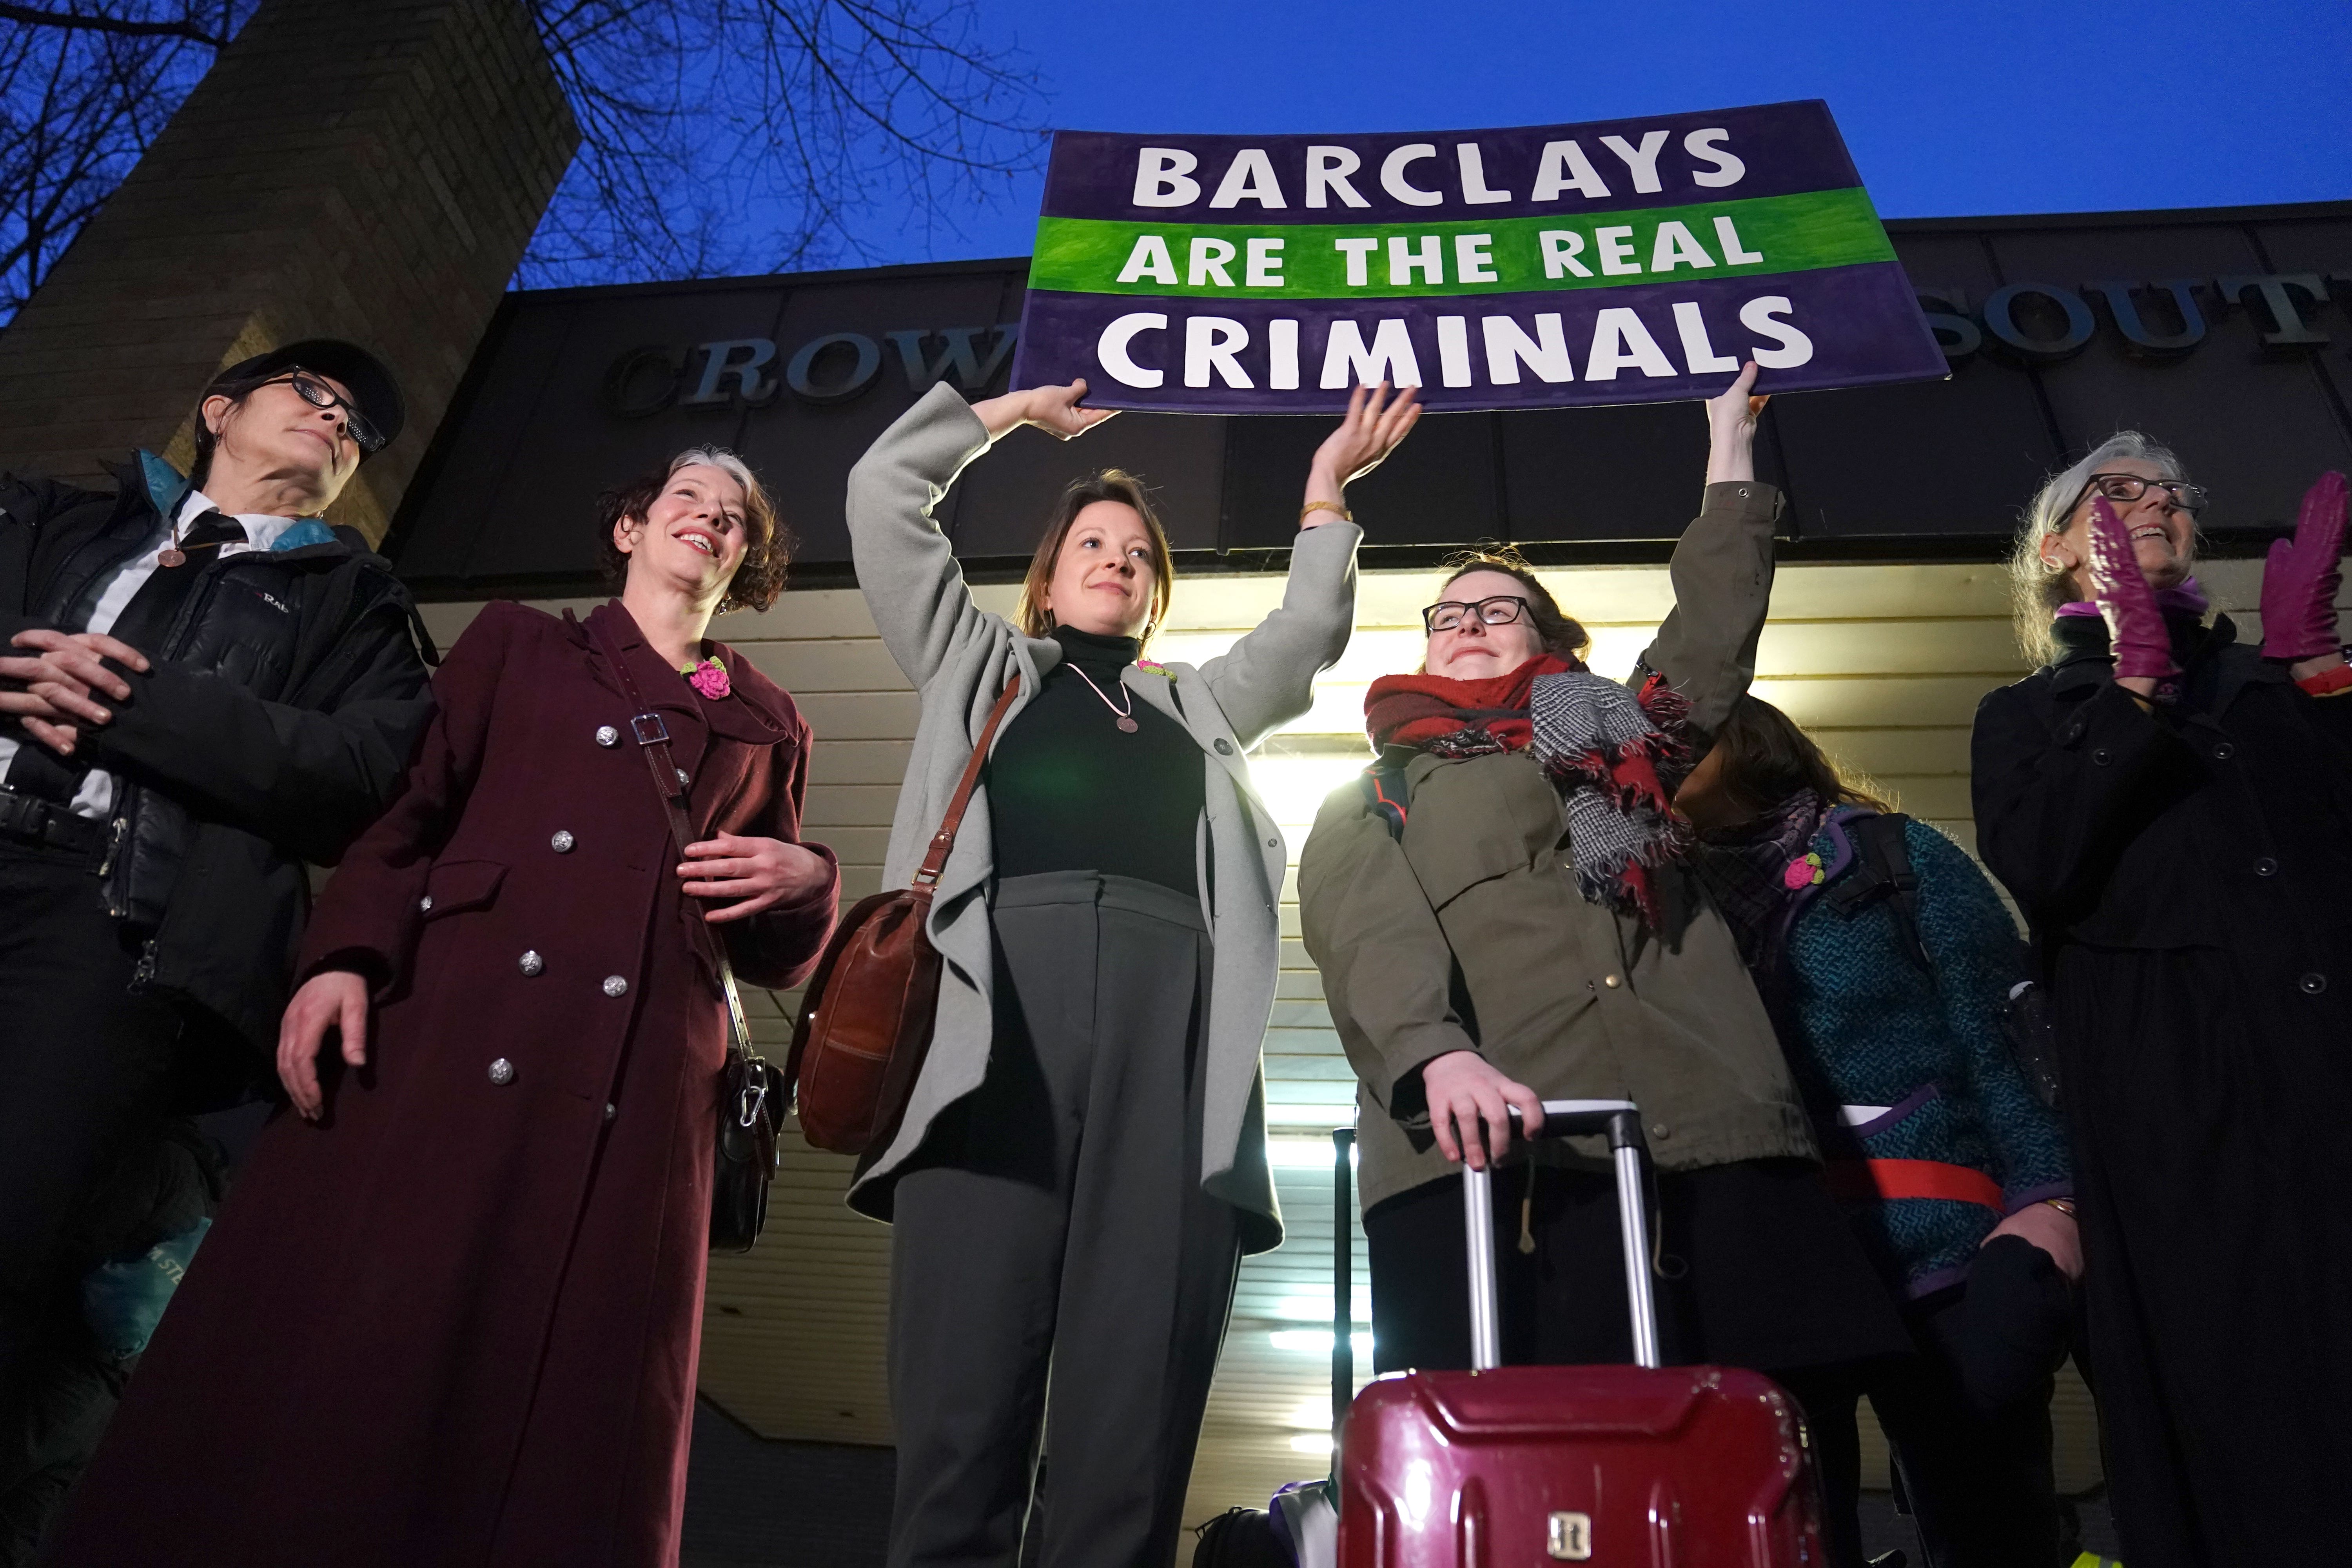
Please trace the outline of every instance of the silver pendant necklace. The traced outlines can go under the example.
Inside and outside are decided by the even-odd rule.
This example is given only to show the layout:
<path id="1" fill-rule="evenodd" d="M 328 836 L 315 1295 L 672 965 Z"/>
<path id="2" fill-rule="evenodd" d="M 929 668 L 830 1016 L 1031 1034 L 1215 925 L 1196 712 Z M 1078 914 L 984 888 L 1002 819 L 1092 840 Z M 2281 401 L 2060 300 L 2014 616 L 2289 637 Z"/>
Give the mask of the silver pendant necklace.
<path id="1" fill-rule="evenodd" d="M 1069 668 L 1083 679 L 1116 717 L 1116 727 L 1123 732 L 1133 733 L 1139 730 L 1139 722 L 1132 715 L 1134 700 L 1134 693 L 1122 689 L 1128 702 L 1125 710 L 1113 703 L 1102 689 L 1074 662 L 1069 662 Z"/>

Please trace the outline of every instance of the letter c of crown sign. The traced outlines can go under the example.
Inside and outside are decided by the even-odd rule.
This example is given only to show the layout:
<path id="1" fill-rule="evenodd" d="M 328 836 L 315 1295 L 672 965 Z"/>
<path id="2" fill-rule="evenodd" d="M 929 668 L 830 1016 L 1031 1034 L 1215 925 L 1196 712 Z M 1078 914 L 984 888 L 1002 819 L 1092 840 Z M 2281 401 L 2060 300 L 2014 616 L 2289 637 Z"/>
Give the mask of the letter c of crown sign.
<path id="1" fill-rule="evenodd" d="M 1587 1561 L 1591 1558 L 1591 1522 L 1589 1515 L 1581 1512 L 1556 1511 L 1549 1514 L 1547 1547 L 1547 1554 L 1555 1560 Z"/>

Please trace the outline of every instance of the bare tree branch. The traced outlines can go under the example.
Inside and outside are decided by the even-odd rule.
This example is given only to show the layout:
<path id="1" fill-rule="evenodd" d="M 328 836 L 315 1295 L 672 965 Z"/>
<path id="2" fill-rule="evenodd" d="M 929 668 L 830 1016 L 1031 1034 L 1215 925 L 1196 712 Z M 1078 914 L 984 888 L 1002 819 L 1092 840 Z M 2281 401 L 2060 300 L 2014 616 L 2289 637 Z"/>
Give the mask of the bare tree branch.
<path id="1" fill-rule="evenodd" d="M 175 37 L 217 49 L 226 45 L 228 36 L 204 31 L 191 21 L 149 21 L 92 13 L 48 11 L 0 0 L 0 19 L 29 26 L 58 28 L 71 31 L 93 31 L 134 37 Z"/>
<path id="2" fill-rule="evenodd" d="M 897 215 L 929 237 L 1042 164 L 1041 92 L 1034 75 L 982 42 L 976 0 L 518 0 L 530 15 L 582 132 L 582 144 L 526 254 L 516 281 L 535 286 L 779 269 L 871 258 L 868 226 L 878 216 Z M 1 3 L 0 59 L 0 322 L 14 314 L 262 0 L 53 0 L 47 6 Z"/>
<path id="3" fill-rule="evenodd" d="M 105 0 L 61 11 L 7 5 L 0 13 L 12 19 L 39 18 L 34 25 L 0 29 L 0 321 L 11 315 L 46 278 L 48 268 L 135 163 L 217 53 L 212 40 L 228 36 L 256 0 Z"/>
<path id="4" fill-rule="evenodd" d="M 978 41 L 977 8 L 964 0 L 535 0 L 541 30 L 583 130 L 583 145 L 521 272 L 533 284 L 804 266 L 867 258 L 872 253 L 863 222 L 915 196 L 915 221 L 926 230 L 952 226 L 958 206 L 1003 193 L 1042 163 L 1041 93 L 1033 74 Z"/>

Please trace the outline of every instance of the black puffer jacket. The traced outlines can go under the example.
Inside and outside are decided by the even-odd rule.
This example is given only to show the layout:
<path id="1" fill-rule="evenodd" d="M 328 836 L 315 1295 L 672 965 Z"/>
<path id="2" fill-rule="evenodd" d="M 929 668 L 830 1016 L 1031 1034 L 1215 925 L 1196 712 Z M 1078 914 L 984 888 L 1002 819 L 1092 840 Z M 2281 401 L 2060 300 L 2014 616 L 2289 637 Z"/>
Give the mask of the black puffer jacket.
<path id="1" fill-rule="evenodd" d="M 331 865 L 386 805 L 432 710 L 425 661 L 431 650 L 406 590 L 356 531 L 303 521 L 269 549 L 208 560 L 161 647 L 147 647 L 150 673 L 121 672 L 133 691 L 109 725 L 85 734 L 79 759 L 119 776 L 103 887 L 110 910 L 147 942 L 139 983 L 186 1007 L 200 1034 L 241 1037 L 268 1055 L 273 1048 L 310 897 L 303 862 Z M 0 475 L 0 643 L 27 626 L 59 626 L 93 587 L 149 542 L 187 491 L 187 481 L 158 458 L 146 455 L 117 470 L 117 493 L 92 492 L 38 477 Z"/>

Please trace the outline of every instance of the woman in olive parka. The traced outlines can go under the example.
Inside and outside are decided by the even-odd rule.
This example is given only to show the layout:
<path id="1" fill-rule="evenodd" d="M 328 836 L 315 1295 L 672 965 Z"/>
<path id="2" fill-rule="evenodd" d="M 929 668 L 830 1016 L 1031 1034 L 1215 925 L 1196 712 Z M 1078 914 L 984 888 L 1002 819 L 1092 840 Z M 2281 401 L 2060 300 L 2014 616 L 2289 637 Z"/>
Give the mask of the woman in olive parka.
<path id="1" fill-rule="evenodd" d="M 1362 1203 L 1372 1274 L 1375 1361 L 1380 1369 L 1466 1367 L 1469 1350 L 1459 1161 L 1480 1167 L 1511 1142 L 1507 1106 L 1539 1129 L 1543 1099 L 1627 1099 L 1640 1104 L 1658 1180 L 1654 1265 L 1664 1359 L 1748 1366 L 1774 1376 L 1798 1396 L 1850 1388 L 1866 1363 L 1910 1348 L 1885 1290 L 1821 1183 L 1810 1125 L 1732 931 L 1682 858 L 1690 835 L 1670 795 L 1750 682 L 1769 593 L 1778 491 L 1753 477 L 1754 365 L 1706 405 L 1712 437 L 1705 504 L 1672 557 L 1675 605 L 1625 683 L 1594 676 L 1580 658 L 1590 640 L 1516 556 L 1477 555 L 1460 563 L 1423 617 L 1429 636 L 1423 671 L 1374 681 L 1366 700 L 1376 787 L 1352 783 L 1326 800 L 1300 860 L 1303 936 L 1360 1085 Z M 1581 1142 L 1538 1145 L 1496 1181 L 1505 1363 L 1622 1363 L 1631 1351 L 1612 1184 Z M 1830 1476 L 1853 1467 L 1823 1455 Z"/>

